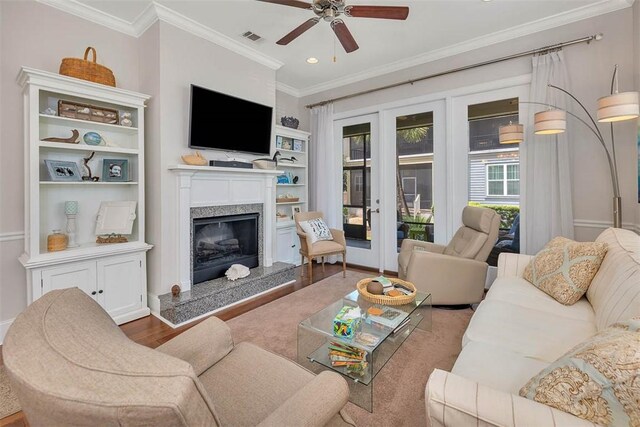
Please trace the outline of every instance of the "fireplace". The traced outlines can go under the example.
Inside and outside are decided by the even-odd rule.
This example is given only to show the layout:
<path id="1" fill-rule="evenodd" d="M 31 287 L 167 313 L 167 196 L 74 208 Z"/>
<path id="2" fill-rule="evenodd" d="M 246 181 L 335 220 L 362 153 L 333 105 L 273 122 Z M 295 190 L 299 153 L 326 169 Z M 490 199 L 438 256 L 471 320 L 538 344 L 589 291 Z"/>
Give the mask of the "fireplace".
<path id="1" fill-rule="evenodd" d="M 242 264 L 249 268 L 253 268 L 259 266 L 259 213 L 247 213 L 246 214 L 230 215 L 201 218 L 192 218 L 192 261 L 193 283 L 196 284 L 223 276 L 225 271 L 233 264 Z"/>

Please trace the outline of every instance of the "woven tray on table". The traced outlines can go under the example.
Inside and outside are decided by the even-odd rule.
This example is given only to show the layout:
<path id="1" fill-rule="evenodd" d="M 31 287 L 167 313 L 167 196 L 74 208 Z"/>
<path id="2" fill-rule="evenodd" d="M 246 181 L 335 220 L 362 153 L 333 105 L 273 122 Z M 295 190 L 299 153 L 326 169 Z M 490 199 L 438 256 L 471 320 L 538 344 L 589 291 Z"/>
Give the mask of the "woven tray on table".
<path id="1" fill-rule="evenodd" d="M 366 278 L 359 281 L 356 286 L 358 291 L 363 298 L 368 301 L 376 304 L 391 305 L 402 305 L 410 303 L 415 300 L 417 292 L 416 287 L 410 282 L 395 278 L 388 278 L 392 283 L 399 284 L 412 290 L 411 294 L 394 297 L 383 295 L 370 294 L 367 290 L 367 285 L 374 279 L 370 278 Z"/>

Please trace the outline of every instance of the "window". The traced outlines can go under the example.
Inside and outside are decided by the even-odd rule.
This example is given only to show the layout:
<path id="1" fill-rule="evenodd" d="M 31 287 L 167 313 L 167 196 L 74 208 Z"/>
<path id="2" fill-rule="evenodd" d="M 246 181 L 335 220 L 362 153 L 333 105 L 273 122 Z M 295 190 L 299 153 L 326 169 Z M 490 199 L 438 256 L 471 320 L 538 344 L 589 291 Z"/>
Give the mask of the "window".
<path id="1" fill-rule="evenodd" d="M 487 196 L 519 196 L 519 164 L 515 163 L 509 164 L 493 164 L 487 165 Z"/>

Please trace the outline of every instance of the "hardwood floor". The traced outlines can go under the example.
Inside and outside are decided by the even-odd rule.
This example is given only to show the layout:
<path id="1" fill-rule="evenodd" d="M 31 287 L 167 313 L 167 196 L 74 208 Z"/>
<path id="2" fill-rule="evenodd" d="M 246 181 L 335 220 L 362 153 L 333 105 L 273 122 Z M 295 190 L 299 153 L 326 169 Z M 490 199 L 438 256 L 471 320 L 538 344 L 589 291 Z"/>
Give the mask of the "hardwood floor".
<path id="1" fill-rule="evenodd" d="M 187 325 L 174 329 L 169 326 L 154 316 L 148 316 L 119 326 L 129 338 L 138 343 L 152 348 L 156 347 L 176 336 L 205 319 L 199 320 Z M 297 280 L 293 283 L 239 304 L 214 314 L 222 320 L 228 320 L 291 293 L 310 285 L 306 269 L 304 278 L 300 278 L 300 267 L 296 268 Z M 0 420 L 0 427 L 10 427 L 29 426 L 21 411 L 10 416 Z M 314 267 L 314 283 L 341 271 L 341 264 L 332 265 L 327 263 L 324 273 L 321 267 Z M 349 267 L 349 270 L 362 271 L 369 271 L 358 267 Z M 0 350 L 0 365 L 2 365 L 2 354 Z"/>

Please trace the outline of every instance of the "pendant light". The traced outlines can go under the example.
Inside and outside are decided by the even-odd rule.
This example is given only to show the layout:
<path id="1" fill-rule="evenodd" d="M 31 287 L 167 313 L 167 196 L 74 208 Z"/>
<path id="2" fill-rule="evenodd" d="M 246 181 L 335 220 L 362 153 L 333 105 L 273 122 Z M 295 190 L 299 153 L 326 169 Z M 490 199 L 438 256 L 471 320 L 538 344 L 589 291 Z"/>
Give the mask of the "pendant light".
<path id="1" fill-rule="evenodd" d="M 499 144 L 517 144 L 523 142 L 524 138 L 524 126 L 521 124 L 514 124 L 510 122 L 508 125 L 502 126 L 499 129 Z"/>
<path id="2" fill-rule="evenodd" d="M 612 84 L 612 94 L 598 99 L 598 103 L 597 118 L 598 122 L 614 122 L 628 120 L 637 118 L 640 114 L 639 97 L 638 92 L 625 92 L 619 93 L 618 88 L 618 67 L 616 64 Z"/>

